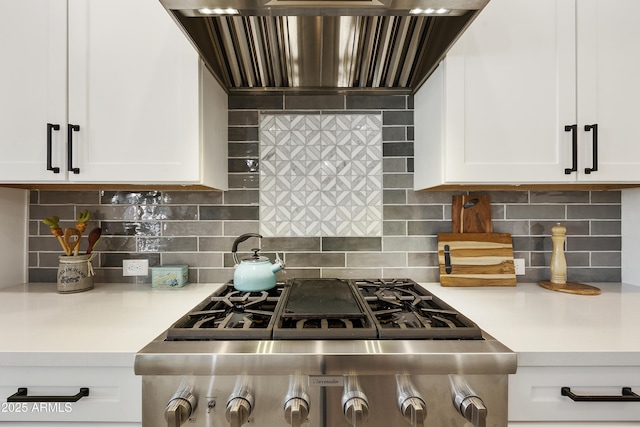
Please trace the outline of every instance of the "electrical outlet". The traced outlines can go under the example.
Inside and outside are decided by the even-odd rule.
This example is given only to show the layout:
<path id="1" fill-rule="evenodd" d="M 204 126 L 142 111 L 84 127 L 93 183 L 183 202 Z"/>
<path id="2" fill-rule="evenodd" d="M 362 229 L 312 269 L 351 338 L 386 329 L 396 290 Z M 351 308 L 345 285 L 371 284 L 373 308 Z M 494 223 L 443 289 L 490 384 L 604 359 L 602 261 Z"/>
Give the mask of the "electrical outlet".
<path id="1" fill-rule="evenodd" d="M 520 258 L 516 258 L 515 260 L 514 258 L 515 274 L 518 275 L 525 275 L 525 260 Z"/>
<path id="2" fill-rule="evenodd" d="M 124 259 L 123 262 L 123 276 L 148 276 L 148 259 Z"/>

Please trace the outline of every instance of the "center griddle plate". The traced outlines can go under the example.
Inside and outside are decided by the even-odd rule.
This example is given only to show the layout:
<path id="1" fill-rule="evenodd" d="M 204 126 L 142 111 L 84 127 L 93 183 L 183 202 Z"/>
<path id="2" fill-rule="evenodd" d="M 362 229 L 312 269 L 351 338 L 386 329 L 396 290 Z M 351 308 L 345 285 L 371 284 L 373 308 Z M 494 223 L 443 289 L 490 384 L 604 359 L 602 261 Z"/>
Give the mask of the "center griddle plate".
<path id="1" fill-rule="evenodd" d="M 284 303 L 278 312 L 273 331 L 273 339 L 362 339 L 377 338 L 377 330 L 367 313 L 366 305 L 357 291 L 347 280 L 323 278 L 313 279 L 293 279 L 285 289 L 283 295 Z"/>
<path id="2" fill-rule="evenodd" d="M 338 279 L 311 279 L 307 280 L 293 280 L 285 298 L 286 304 L 281 315 L 285 317 L 300 319 L 319 318 L 346 318 L 361 317 L 365 316 L 362 306 L 358 302 L 352 288 L 347 281 Z"/>

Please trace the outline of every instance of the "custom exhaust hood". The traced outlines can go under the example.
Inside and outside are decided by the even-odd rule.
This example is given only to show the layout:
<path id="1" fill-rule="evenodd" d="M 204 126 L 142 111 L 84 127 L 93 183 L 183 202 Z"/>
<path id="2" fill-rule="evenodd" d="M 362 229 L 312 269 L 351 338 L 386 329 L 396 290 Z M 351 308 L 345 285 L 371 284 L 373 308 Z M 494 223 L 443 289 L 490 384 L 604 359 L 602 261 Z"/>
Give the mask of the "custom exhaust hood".
<path id="1" fill-rule="evenodd" d="M 348 90 L 393 88 L 414 91 L 424 82 L 452 44 L 490 0 L 159 0 L 188 36 L 209 68 L 228 91 L 252 89 L 321 90 Z"/>

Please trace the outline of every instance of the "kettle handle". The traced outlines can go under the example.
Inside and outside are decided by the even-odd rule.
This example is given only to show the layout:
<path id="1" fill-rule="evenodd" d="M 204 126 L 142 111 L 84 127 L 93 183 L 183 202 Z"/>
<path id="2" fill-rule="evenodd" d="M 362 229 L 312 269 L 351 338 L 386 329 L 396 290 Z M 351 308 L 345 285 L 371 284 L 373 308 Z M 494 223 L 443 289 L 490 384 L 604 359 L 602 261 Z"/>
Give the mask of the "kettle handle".
<path id="1" fill-rule="evenodd" d="M 236 254 L 238 246 L 238 244 L 243 242 L 247 240 L 252 237 L 256 237 L 262 240 L 262 236 L 260 234 L 252 233 L 247 233 L 242 235 L 241 235 L 237 238 L 235 240 L 232 246 L 232 252 L 235 263 L 238 264 L 237 256 Z"/>

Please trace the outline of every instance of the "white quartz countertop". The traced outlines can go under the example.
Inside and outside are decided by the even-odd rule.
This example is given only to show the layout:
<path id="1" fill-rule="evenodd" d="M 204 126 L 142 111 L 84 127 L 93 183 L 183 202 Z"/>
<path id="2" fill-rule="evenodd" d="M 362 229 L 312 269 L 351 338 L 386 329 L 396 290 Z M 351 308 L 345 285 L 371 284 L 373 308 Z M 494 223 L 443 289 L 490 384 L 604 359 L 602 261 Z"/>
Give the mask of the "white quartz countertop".
<path id="1" fill-rule="evenodd" d="M 34 283 L 0 289 L 0 322 L 3 326 L 0 341 L 0 365 L 33 365 L 57 363 L 73 365 L 78 363 L 91 365 L 105 363 L 112 365 L 124 364 L 132 366 L 135 353 L 159 335 L 175 321 L 218 288 L 221 284 L 189 284 L 185 287 L 172 289 L 155 289 L 149 284 L 96 284 L 93 290 L 70 294 L 57 294 L 55 284 Z M 64 357 L 52 357 L 52 353 L 64 353 Z"/>
<path id="2" fill-rule="evenodd" d="M 518 353 L 519 364 L 535 363 L 543 354 L 545 359 L 561 365 L 578 363 L 576 358 L 580 358 L 580 363 L 591 364 L 602 364 L 605 358 L 616 364 L 640 364 L 640 286 L 615 283 L 587 283 L 601 288 L 601 294 L 596 296 L 575 295 L 544 289 L 536 283 L 521 283 L 514 287 L 442 287 L 438 284 L 421 284 L 426 288 L 479 325 L 485 331 Z"/>
<path id="3" fill-rule="evenodd" d="M 57 294 L 55 284 L 38 284 L 23 285 L 0 289 L 0 321 L 3 326 L 0 342 L 0 366 L 51 363 L 51 353 L 65 353 L 66 358 L 56 358 L 57 363 L 83 363 L 88 364 L 110 363 L 132 364 L 135 353 L 159 335 L 175 321 L 222 284 L 191 284 L 179 289 L 152 289 L 150 285 L 120 284 L 97 284 L 93 290 L 75 294 Z M 597 296 L 572 295 L 546 290 L 533 283 L 522 283 L 515 287 L 494 287 L 462 288 L 442 287 L 436 283 L 421 283 L 424 287 L 477 323 L 480 327 L 519 354 L 519 360 L 526 361 L 526 354 L 555 354 L 559 360 L 581 352 L 592 356 L 617 354 L 618 362 L 626 360 L 638 364 L 640 353 L 640 287 L 613 283 L 594 284 L 602 289 L 602 294 Z"/>

